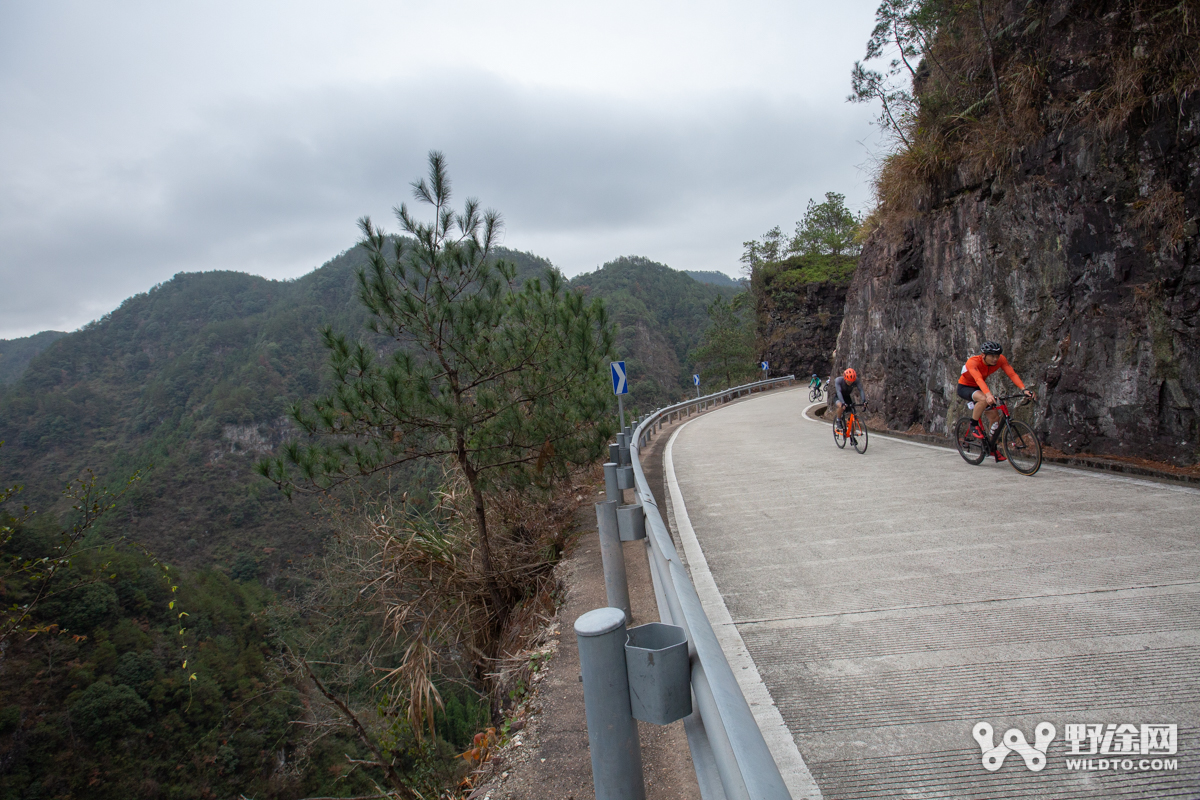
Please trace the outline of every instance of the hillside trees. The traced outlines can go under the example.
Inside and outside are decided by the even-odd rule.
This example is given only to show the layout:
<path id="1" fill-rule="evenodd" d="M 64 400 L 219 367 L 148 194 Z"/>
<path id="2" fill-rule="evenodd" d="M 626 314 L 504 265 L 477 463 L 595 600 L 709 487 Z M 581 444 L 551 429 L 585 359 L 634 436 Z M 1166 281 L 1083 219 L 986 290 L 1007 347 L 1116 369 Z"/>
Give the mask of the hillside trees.
<path id="1" fill-rule="evenodd" d="M 42 633 L 68 632 L 67 625 L 60 619 L 47 619 L 42 612 L 44 607 L 65 595 L 76 595 L 105 580 L 108 563 L 87 559 L 91 567 L 82 571 L 77 563 L 83 553 L 94 555 L 104 544 L 89 546 L 85 539 L 95 528 L 99 520 L 117 507 L 117 502 L 141 478 L 138 472 L 128 479 L 126 486 L 114 493 L 106 487 L 98 486 L 94 475 L 89 470 L 84 476 L 71 483 L 62 493 L 73 502 L 76 521 L 46 538 L 42 548 L 31 542 L 14 541 L 33 515 L 26 506 L 14 515 L 3 507 L 23 491 L 19 484 L 0 490 L 0 653 L 6 647 L 9 639 L 21 633 L 31 638 Z"/>
<path id="2" fill-rule="evenodd" d="M 702 335 L 701 344 L 691 355 L 707 386 L 714 377 L 722 388 L 728 388 L 751 378 L 757 371 L 755 360 L 755 338 L 751 320 L 747 318 L 746 310 L 748 293 L 741 293 L 728 302 L 719 294 L 708 307 L 710 323 Z"/>

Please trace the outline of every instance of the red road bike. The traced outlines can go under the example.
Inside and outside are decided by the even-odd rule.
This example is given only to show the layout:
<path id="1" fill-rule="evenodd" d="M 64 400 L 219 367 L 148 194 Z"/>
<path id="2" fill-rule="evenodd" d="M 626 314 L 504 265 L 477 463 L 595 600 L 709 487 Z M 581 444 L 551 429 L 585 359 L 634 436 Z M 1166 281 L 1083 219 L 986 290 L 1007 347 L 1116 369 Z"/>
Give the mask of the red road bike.
<path id="1" fill-rule="evenodd" d="M 1005 456 L 1014 469 L 1025 475 L 1033 475 L 1039 470 L 1042 460 L 1041 445 L 1030 426 L 1011 417 L 1007 401 L 1019 398 L 1019 402 L 1014 405 L 1014 409 L 1030 401 L 1023 393 L 994 398 L 997 402 L 990 408 L 1001 415 L 996 428 L 990 435 L 982 435 L 983 427 L 973 431 L 970 416 L 961 418 L 955 424 L 955 440 L 958 451 L 964 460 L 973 465 L 979 465 L 987 455 L 994 454 L 1002 447 Z M 987 425 L 982 420 L 980 426 Z"/>

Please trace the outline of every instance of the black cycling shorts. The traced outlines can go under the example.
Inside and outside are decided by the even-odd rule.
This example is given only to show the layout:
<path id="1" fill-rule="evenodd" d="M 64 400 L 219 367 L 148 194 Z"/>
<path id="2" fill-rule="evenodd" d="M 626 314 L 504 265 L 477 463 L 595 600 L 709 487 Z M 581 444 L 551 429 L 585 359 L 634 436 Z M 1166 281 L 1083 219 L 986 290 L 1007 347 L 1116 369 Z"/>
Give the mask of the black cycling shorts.
<path id="1" fill-rule="evenodd" d="M 959 397 L 969 402 L 973 400 L 973 394 L 977 391 L 982 391 L 976 387 L 972 387 L 960 383 L 957 387 L 957 393 Z"/>

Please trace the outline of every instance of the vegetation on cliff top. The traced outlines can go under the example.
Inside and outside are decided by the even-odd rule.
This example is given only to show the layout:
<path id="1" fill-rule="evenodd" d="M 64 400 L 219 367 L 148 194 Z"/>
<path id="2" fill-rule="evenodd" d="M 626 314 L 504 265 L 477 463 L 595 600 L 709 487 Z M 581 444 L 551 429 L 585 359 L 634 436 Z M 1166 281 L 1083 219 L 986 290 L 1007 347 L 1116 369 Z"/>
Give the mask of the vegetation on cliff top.
<path id="1" fill-rule="evenodd" d="M 830 191 L 822 204 L 810 199 L 804 218 L 797 222 L 793 236 L 785 241 L 784 234 L 778 226 L 767 232 L 761 239 L 744 242 L 744 252 L 741 260 L 750 278 L 751 290 L 757 298 L 760 316 L 764 311 L 764 303 L 788 302 L 788 297 L 805 291 L 804 286 L 816 283 L 829 283 L 839 286 L 847 285 L 853 275 L 861 245 L 859 233 L 862 221 L 846 208 L 844 195 Z"/>
<path id="2" fill-rule="evenodd" d="M 974 186 L 992 176 L 1010 174 L 1020 162 L 1024 149 L 1049 135 L 1075 127 L 1085 135 L 1106 139 L 1167 109 L 1178 109 L 1187 97 L 1200 89 L 1200 7 L 1190 0 L 1108 0 L 1091 3 L 1036 0 L 1014 3 L 997 0 L 885 0 L 877 12 L 877 25 L 867 45 L 865 61 L 857 63 L 852 74 L 852 101 L 880 104 L 879 126 L 893 139 L 894 151 L 882 158 L 876 178 L 877 209 L 871 223 L 898 222 L 930 208 L 954 186 Z M 1182 193 L 1162 177 L 1136 200 L 1143 227 L 1161 226 L 1165 244 L 1176 244 L 1184 235 L 1185 218 Z M 881 72 L 867 67 L 873 60 L 887 63 Z"/>

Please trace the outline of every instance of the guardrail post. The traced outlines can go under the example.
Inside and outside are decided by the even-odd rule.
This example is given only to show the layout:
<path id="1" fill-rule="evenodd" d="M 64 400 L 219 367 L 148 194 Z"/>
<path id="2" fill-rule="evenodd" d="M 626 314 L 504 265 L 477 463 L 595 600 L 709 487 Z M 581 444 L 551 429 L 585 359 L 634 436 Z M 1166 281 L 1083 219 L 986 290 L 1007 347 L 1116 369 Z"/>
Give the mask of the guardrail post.
<path id="1" fill-rule="evenodd" d="M 601 608 L 585 613 L 574 624 L 579 652 L 594 786 L 596 800 L 645 800 L 645 790 L 637 725 L 632 715 L 625 652 L 626 637 L 626 615 L 618 608 Z"/>
<path id="2" fill-rule="evenodd" d="M 631 465 L 629 450 L 631 435 L 624 433 L 618 433 L 618 457 L 617 464 L 622 467 Z"/>
<path id="3" fill-rule="evenodd" d="M 625 615 L 625 620 L 632 620 L 631 606 L 629 598 L 627 579 L 617 517 L 617 502 L 607 501 L 595 504 L 606 593 L 608 606 L 622 611 Z"/>
<path id="4" fill-rule="evenodd" d="M 622 502 L 622 495 L 618 485 L 618 479 L 617 475 L 618 465 L 613 462 L 608 462 L 603 465 L 605 479 L 606 501 L 618 502 Z"/>

